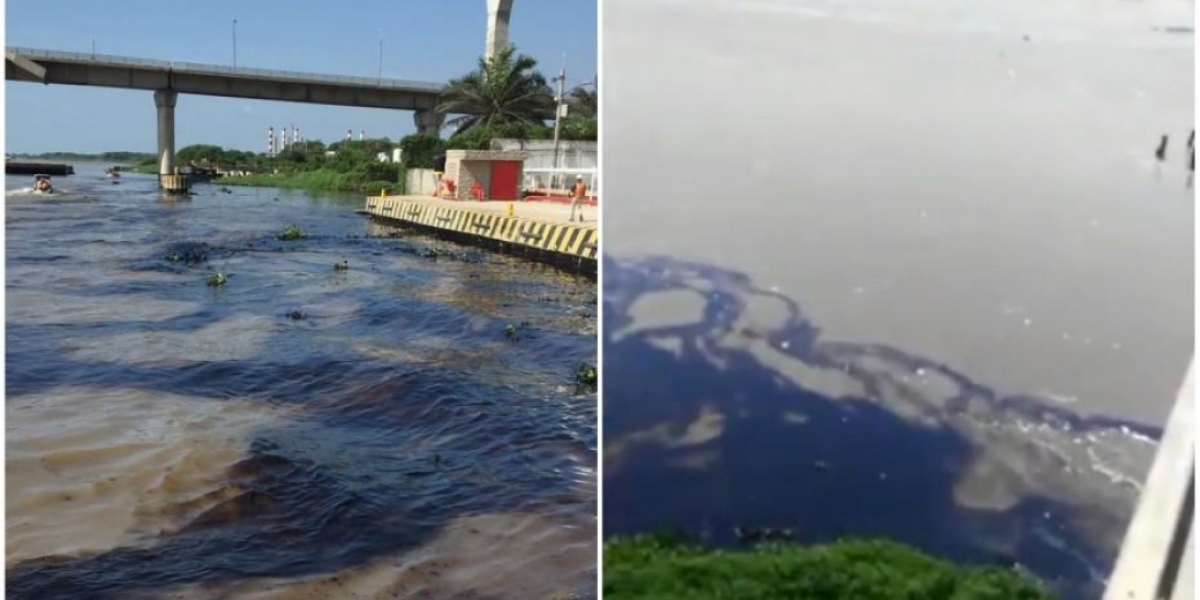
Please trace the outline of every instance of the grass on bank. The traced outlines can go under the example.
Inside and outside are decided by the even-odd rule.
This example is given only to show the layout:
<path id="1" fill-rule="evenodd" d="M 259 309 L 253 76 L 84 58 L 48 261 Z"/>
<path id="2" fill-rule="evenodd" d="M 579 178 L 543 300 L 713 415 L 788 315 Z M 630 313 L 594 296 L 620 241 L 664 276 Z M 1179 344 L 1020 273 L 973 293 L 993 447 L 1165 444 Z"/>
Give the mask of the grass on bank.
<path id="1" fill-rule="evenodd" d="M 236 186 L 265 187 L 359 193 L 370 195 L 378 195 L 382 189 L 393 195 L 402 195 L 404 191 L 404 184 L 398 181 L 364 180 L 363 174 L 355 171 L 341 172 L 331 169 L 318 169 L 316 170 L 288 173 L 272 174 L 268 173 L 221 177 L 212 181 L 213 184 Z M 134 172 L 148 174 L 157 174 L 157 164 L 141 164 L 129 170 Z"/>
<path id="2" fill-rule="evenodd" d="M 393 195 L 403 194 L 403 184 L 397 182 L 379 181 L 363 181 L 354 173 L 342 173 L 331 170 L 322 169 L 288 174 L 254 174 L 242 176 L 226 176 L 214 181 L 221 184 L 260 187 L 272 187 L 361 193 L 365 194 L 378 195 L 382 189 Z"/>
<path id="3" fill-rule="evenodd" d="M 1052 600 L 1052 596 L 1036 581 L 1013 569 L 960 565 L 937 559 L 902 544 L 879 540 L 846 540 L 826 545 L 771 544 L 740 551 L 708 549 L 663 534 L 617 539 L 605 543 L 603 558 L 604 566 L 603 597 L 607 600 L 779 600 L 783 599 L 808 600 Z"/>

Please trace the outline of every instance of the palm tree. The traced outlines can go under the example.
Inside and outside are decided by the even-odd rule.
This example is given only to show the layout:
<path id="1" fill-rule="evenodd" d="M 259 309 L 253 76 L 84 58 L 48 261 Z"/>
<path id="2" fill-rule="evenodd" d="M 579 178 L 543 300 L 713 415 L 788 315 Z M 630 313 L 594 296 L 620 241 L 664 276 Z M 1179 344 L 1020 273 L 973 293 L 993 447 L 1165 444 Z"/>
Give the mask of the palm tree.
<path id="1" fill-rule="evenodd" d="M 598 110 L 598 97 L 596 87 L 592 84 L 584 84 L 573 89 L 569 94 L 574 101 L 573 112 L 577 115 L 585 118 L 597 116 Z"/>
<path id="2" fill-rule="evenodd" d="M 552 91 L 543 75 L 535 70 L 536 60 L 526 55 L 516 55 L 514 46 L 507 46 L 489 58 L 481 58 L 477 70 L 450 82 L 443 91 L 437 111 L 443 114 L 455 114 L 464 115 L 447 121 L 447 125 L 455 127 L 455 135 L 478 126 L 487 126 L 519 122 L 542 122 L 544 115 L 553 114 L 555 103 Z"/>

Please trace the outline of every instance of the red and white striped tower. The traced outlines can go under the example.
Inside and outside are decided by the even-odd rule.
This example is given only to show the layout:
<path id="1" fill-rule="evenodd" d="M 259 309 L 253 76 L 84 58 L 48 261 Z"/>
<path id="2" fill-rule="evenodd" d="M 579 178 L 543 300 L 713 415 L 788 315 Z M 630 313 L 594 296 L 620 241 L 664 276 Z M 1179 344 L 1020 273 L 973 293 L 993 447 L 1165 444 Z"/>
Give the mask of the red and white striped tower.
<path id="1" fill-rule="evenodd" d="M 275 148 L 274 131 L 273 127 L 268 127 L 268 145 L 267 152 L 268 156 L 275 156 Z"/>

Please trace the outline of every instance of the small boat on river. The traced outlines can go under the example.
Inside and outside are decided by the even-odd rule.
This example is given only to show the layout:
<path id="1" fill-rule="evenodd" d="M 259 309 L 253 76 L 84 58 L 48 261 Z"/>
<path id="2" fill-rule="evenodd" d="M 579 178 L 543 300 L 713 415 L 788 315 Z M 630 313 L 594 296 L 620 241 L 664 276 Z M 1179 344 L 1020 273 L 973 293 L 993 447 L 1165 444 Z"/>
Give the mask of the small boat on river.
<path id="1" fill-rule="evenodd" d="M 53 187 L 52 187 L 49 175 L 39 174 L 34 177 L 34 192 L 44 194 L 48 194 L 53 193 Z"/>

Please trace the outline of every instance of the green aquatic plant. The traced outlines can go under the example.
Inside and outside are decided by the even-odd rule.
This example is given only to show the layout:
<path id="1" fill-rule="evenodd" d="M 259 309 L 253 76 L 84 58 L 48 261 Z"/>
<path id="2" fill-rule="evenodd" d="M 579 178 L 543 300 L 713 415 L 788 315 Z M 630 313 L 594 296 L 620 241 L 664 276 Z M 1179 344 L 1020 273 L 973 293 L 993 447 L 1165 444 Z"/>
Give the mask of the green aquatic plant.
<path id="1" fill-rule="evenodd" d="M 210 247 L 206 244 L 202 243 L 192 243 L 189 242 L 176 245 L 163 256 L 165 260 L 172 263 L 197 264 L 207 261 L 208 257 L 207 251 Z"/>
<path id="2" fill-rule="evenodd" d="M 209 286 L 221 286 L 225 285 L 227 281 L 227 276 L 223 273 L 217 272 L 209 275 L 206 280 L 206 284 Z"/>
<path id="3" fill-rule="evenodd" d="M 1035 579 L 1017 569 L 959 564 L 932 557 L 904 544 L 883 540 L 844 540 L 825 545 L 806 546 L 788 542 L 761 544 L 747 550 L 731 551 L 706 548 L 677 535 L 643 535 L 606 541 L 603 553 L 603 598 L 620 600 L 671 599 L 777 600 L 796 598 L 819 600 L 888 600 L 899 599 L 942 600 L 1050 600 L 1054 597 Z"/>
<path id="4" fill-rule="evenodd" d="M 581 363 L 576 370 L 576 383 L 578 388 L 582 391 L 594 392 L 597 388 L 598 379 L 598 375 L 596 367 L 585 363 Z"/>
<path id="5" fill-rule="evenodd" d="M 280 241 L 292 241 L 304 239 L 309 235 L 297 226 L 293 224 L 285 227 L 277 237 Z"/>
<path id="6" fill-rule="evenodd" d="M 507 324 L 505 328 L 505 334 L 508 339 L 515 342 L 522 339 L 522 332 L 527 332 L 530 327 L 530 323 L 527 321 L 523 321 L 518 324 Z"/>

